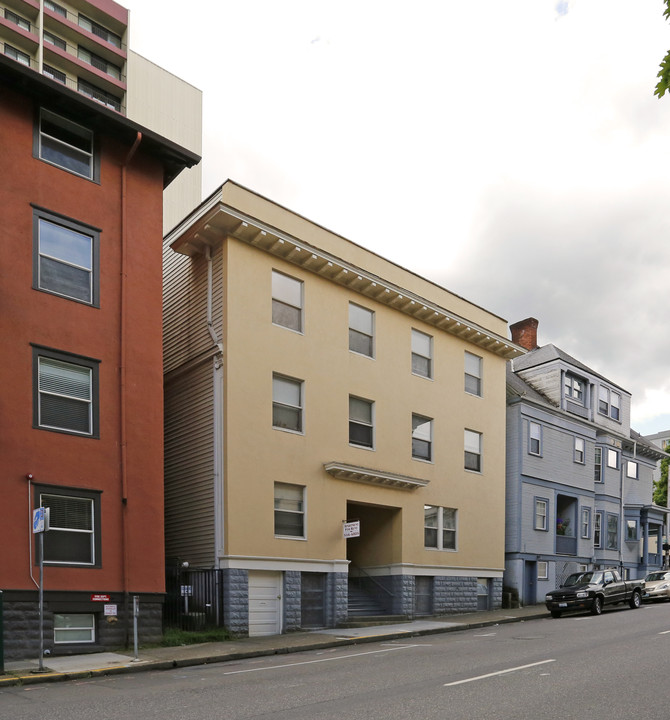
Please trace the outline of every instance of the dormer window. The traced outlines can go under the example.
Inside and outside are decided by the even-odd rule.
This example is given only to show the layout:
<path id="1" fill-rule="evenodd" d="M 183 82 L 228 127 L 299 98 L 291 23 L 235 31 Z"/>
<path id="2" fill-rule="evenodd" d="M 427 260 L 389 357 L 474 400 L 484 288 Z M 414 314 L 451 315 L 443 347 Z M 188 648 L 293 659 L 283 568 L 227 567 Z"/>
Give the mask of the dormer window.
<path id="1" fill-rule="evenodd" d="M 571 375 L 565 375 L 565 396 L 570 399 L 582 405 L 584 404 L 584 389 L 585 385 L 584 381 Z"/>
<path id="2" fill-rule="evenodd" d="M 604 386 L 600 386 L 599 391 L 599 395 L 598 412 L 615 420 L 620 420 L 621 395 Z"/>

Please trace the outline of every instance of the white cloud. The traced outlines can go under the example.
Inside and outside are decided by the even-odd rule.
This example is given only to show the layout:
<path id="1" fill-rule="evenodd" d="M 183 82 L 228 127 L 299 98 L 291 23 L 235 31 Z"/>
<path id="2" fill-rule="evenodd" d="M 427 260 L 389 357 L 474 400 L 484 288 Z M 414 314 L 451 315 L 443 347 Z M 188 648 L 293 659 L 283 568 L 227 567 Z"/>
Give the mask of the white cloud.
<path id="1" fill-rule="evenodd" d="M 663 319 L 667 302 L 667 193 L 670 162 L 670 100 L 653 97 L 658 65 L 670 43 L 670 30 L 657 0 L 569 0 L 476 0 L 461 2 L 378 0 L 283 0 L 194 0 L 185 15 L 182 3 L 165 0 L 158 15 L 154 3 L 131 0 L 132 48 L 204 90 L 204 193 L 208 193 L 229 177 L 407 267 L 428 276 L 513 322 L 531 314 L 540 320 L 540 341 L 553 342 L 633 393 L 634 420 L 666 422 L 668 341 Z"/>

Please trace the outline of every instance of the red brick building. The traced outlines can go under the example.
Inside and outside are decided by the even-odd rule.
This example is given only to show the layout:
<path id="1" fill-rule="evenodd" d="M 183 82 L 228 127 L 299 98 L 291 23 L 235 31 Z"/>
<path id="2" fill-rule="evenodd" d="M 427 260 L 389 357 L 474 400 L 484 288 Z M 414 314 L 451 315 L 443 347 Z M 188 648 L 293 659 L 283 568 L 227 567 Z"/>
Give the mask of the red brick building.
<path id="1" fill-rule="evenodd" d="M 51 653 L 92 651 L 123 644 L 132 633 L 132 597 L 140 597 L 140 630 L 144 640 L 159 635 L 164 577 L 163 522 L 163 419 L 161 321 L 162 190 L 183 169 L 199 162 L 198 156 L 140 126 L 115 111 L 0 54 L 0 208 L 0 340 L 5 351 L 0 370 L 0 548 L 0 586 L 4 599 L 5 659 L 35 656 L 39 649 L 37 548 L 30 523 L 34 507 L 49 507 L 51 528 L 44 536 L 45 646 Z M 104 615 L 104 605 L 116 606 L 116 615 Z"/>

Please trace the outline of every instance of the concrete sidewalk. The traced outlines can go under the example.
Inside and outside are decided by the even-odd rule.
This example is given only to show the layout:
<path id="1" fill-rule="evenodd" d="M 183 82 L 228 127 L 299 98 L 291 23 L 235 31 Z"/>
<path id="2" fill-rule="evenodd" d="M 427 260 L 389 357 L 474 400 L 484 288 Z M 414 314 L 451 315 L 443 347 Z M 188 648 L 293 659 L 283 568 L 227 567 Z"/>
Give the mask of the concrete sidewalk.
<path id="1" fill-rule="evenodd" d="M 44 672 L 38 672 L 39 664 L 38 659 L 5 663 L 5 675 L 0 676 L 0 690 L 6 686 L 31 684 L 150 670 L 161 670 L 278 654 L 288 653 L 454 631 L 546 617 L 550 615 L 543 604 L 525 608 L 507 609 L 437 617 L 390 625 L 373 625 L 357 628 L 342 628 L 295 632 L 280 635 L 238 638 L 230 641 L 173 647 L 141 648 L 137 661 L 132 651 L 109 652 L 44 658 Z"/>

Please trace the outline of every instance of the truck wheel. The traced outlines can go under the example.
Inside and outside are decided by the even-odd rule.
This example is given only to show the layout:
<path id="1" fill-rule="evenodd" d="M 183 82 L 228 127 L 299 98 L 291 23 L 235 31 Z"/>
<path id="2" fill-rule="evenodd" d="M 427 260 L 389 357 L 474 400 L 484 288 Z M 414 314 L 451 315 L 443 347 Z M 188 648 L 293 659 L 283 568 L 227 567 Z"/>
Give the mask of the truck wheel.
<path id="1" fill-rule="evenodd" d="M 591 615 L 601 615 L 602 611 L 602 597 L 596 596 L 593 601 L 591 608 Z"/>
<path id="2" fill-rule="evenodd" d="M 561 612 L 560 610 L 552 610 L 550 611 L 552 618 L 560 618 L 562 613 Z"/>
<path id="3" fill-rule="evenodd" d="M 631 609 L 635 609 L 639 608 L 641 604 L 641 599 L 640 594 L 636 589 L 633 593 L 629 601 L 629 606 Z"/>

